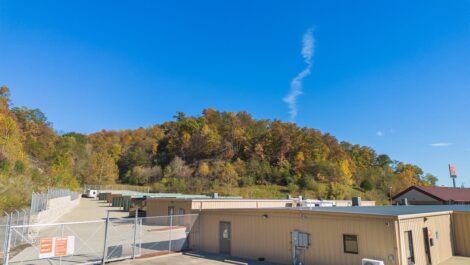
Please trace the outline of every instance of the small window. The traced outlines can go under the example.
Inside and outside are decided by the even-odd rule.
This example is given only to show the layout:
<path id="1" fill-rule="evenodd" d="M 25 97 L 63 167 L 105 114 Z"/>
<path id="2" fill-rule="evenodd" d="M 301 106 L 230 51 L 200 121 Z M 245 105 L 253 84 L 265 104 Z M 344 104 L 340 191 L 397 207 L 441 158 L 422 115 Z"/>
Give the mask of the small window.
<path id="1" fill-rule="evenodd" d="M 185 210 L 181 208 L 179 208 L 178 211 L 178 213 L 176 214 L 180 215 L 184 215 L 185 214 Z"/>
<path id="2" fill-rule="evenodd" d="M 358 240 L 357 235 L 343 235 L 344 252 L 347 253 L 354 254 L 358 254 Z"/>

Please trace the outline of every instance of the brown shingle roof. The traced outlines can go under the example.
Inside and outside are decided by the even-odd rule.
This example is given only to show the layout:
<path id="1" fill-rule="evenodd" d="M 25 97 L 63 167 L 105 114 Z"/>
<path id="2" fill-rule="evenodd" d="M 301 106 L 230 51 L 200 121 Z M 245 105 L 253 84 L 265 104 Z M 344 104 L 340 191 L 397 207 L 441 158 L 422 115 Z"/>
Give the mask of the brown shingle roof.
<path id="1" fill-rule="evenodd" d="M 414 189 L 424 193 L 436 199 L 443 201 L 467 202 L 470 202 L 470 188 L 460 188 L 444 187 L 422 186 L 412 186 L 407 189 L 394 196 L 393 199 L 395 199 L 405 193 L 412 189 Z"/>

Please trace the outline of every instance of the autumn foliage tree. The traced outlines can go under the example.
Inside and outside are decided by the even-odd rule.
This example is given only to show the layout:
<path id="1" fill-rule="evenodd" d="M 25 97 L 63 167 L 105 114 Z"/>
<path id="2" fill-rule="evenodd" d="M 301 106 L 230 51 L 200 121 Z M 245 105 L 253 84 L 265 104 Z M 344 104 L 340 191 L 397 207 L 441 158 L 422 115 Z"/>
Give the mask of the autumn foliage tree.
<path id="1" fill-rule="evenodd" d="M 189 116 L 179 111 L 172 120 L 146 128 L 111 131 L 104 130 L 87 135 L 73 132 L 62 134 L 55 132 L 51 124 L 40 110 L 23 107 L 12 107 L 10 99 L 10 89 L 0 86 L 0 193 L 14 187 L 10 201 L 6 202 L 4 196 L 0 196 L 0 205 L 18 206 L 26 201 L 32 189 L 43 190 L 53 186 L 77 189 L 82 184 L 102 184 L 125 183 L 136 185 L 153 185 L 155 191 L 205 193 L 222 190 L 237 195 L 237 189 L 254 190 L 267 197 L 272 195 L 259 191 L 279 187 L 282 193 L 305 194 L 321 198 L 349 198 L 353 196 L 362 196 L 367 199 L 386 201 L 391 187 L 394 193 L 411 185 L 436 185 L 436 176 L 426 174 L 417 166 L 393 160 L 384 154 L 377 154 L 372 148 L 339 141 L 330 134 L 276 120 L 256 120 L 246 112 L 221 112 L 210 108 L 203 110 L 201 116 Z"/>

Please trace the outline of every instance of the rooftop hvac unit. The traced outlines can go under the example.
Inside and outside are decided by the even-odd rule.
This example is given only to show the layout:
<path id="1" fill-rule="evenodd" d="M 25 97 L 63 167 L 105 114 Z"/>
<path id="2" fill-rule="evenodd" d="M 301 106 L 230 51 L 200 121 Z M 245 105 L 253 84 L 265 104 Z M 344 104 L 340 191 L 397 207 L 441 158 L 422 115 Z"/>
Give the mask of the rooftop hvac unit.
<path id="1" fill-rule="evenodd" d="M 368 259 L 364 258 L 363 260 L 362 258 L 362 265 L 384 265 L 384 262 L 383 261 Z"/>
<path id="2" fill-rule="evenodd" d="M 308 200 L 301 200 L 299 203 L 300 207 L 308 208 L 317 207 L 332 207 L 336 206 L 336 202 L 335 201 L 325 200 L 310 200 L 306 199 Z"/>
<path id="3" fill-rule="evenodd" d="M 353 197 L 352 200 L 352 206 L 361 206 L 361 197 Z"/>

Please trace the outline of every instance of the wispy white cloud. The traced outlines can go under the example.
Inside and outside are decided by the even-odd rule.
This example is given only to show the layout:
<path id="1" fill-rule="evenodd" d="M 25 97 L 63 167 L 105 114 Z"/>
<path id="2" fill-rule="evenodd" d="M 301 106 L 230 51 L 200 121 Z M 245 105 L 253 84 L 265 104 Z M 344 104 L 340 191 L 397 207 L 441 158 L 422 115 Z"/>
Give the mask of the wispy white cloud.
<path id="1" fill-rule="evenodd" d="M 293 78 L 290 85 L 290 91 L 288 95 L 282 100 L 287 103 L 291 120 L 294 120 L 297 115 L 298 111 L 297 104 L 297 97 L 302 94 L 303 87 L 302 83 L 303 79 L 310 75 L 312 66 L 312 60 L 314 53 L 314 49 L 315 41 L 313 35 L 313 29 L 309 29 L 303 36 L 302 48 L 301 53 L 305 63 L 307 64 L 306 68 Z"/>
<path id="2" fill-rule="evenodd" d="M 377 130 L 376 135 L 380 137 L 383 136 L 384 136 L 384 132 L 380 131 L 378 131 Z"/>
<path id="3" fill-rule="evenodd" d="M 436 142 L 438 143 L 433 143 L 429 144 L 429 146 L 434 147 L 447 147 L 453 145 L 453 143 L 445 142 Z"/>

